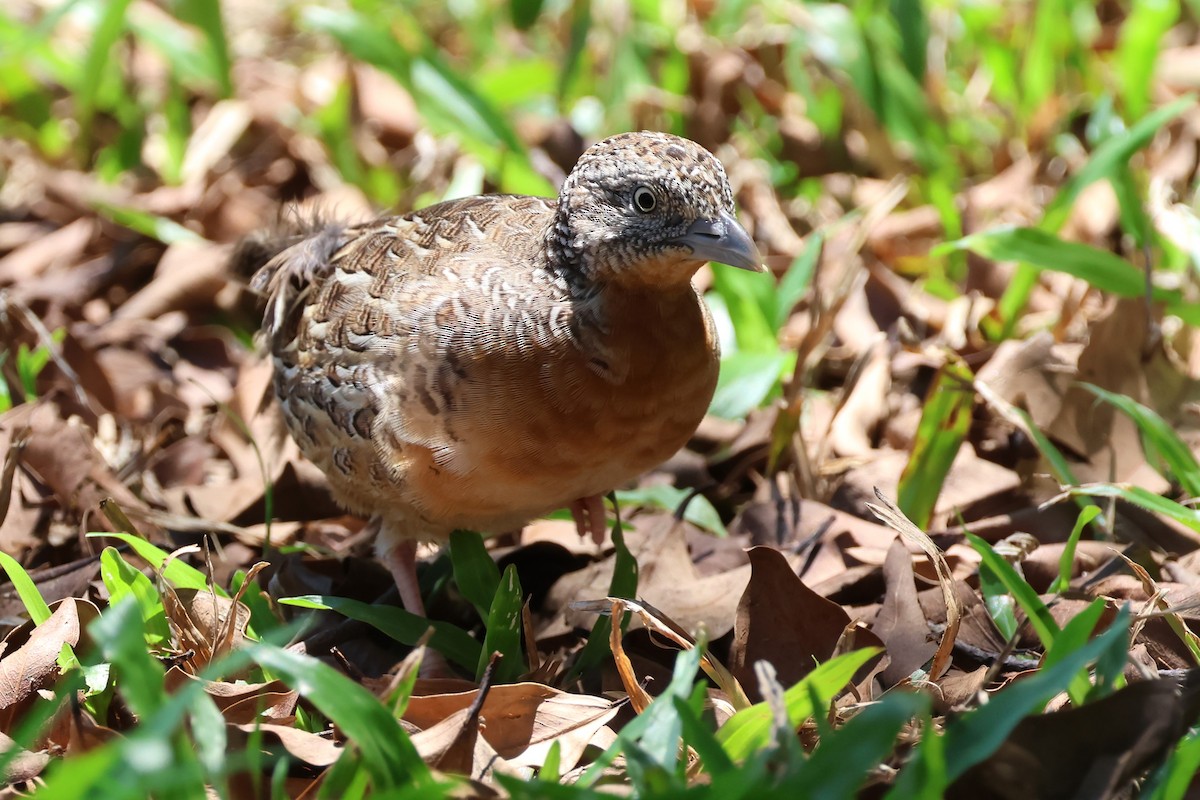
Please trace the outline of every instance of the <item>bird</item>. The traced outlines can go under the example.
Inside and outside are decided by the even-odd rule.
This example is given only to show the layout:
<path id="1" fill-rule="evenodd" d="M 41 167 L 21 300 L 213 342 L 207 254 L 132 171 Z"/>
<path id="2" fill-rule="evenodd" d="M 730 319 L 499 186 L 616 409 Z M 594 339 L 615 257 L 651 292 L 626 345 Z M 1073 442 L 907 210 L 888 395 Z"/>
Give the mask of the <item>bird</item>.
<path id="1" fill-rule="evenodd" d="M 499 535 L 567 506 L 580 532 L 601 541 L 606 530 L 602 496 L 660 464 L 686 444 L 707 411 L 718 378 L 719 344 L 712 317 L 691 279 L 709 261 L 752 271 L 765 271 L 758 249 L 735 215 L 733 193 L 722 163 L 700 144 L 667 133 L 646 131 L 618 134 L 592 145 L 578 159 L 555 198 L 502 194 L 469 196 L 361 224 L 316 222 L 284 235 L 260 237 L 247 247 L 252 288 L 266 299 L 261 333 L 273 365 L 273 392 L 301 453 L 323 471 L 338 504 L 377 523 L 376 554 L 393 575 L 406 611 L 426 616 L 415 571 L 417 543 L 445 541 L 458 528 Z"/>

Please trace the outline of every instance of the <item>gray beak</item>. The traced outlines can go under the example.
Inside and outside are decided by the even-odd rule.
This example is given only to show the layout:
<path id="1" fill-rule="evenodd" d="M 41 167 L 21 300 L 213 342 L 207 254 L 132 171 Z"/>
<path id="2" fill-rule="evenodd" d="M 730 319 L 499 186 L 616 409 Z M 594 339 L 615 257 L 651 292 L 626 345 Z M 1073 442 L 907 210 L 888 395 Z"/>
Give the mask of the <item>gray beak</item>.
<path id="1" fill-rule="evenodd" d="M 695 221 L 684 235 L 676 239 L 677 243 L 689 246 L 696 259 L 724 264 L 749 271 L 765 272 L 758 249 L 745 230 L 730 213 L 722 211 L 716 219 L 702 219 Z"/>

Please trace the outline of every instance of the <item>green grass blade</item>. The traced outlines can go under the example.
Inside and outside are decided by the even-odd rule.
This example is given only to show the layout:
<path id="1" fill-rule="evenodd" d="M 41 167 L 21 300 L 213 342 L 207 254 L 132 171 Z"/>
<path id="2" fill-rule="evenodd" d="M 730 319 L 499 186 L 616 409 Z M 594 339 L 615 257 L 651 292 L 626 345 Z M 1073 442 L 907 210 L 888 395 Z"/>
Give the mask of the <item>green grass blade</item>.
<path id="1" fill-rule="evenodd" d="M 909 74 L 915 81 L 924 82 L 925 78 L 930 25 L 922 0 L 893 0 L 888 5 L 888 10 L 900 37 L 900 52 L 903 63 Z"/>
<path id="2" fill-rule="evenodd" d="M 1076 674 L 1101 657 L 1110 649 L 1124 648 L 1127 640 L 1129 617 L 1128 608 L 1123 608 L 1110 628 L 1083 646 L 1064 656 L 1061 661 L 1005 688 L 1002 700 L 988 703 L 954 720 L 947 725 L 945 736 L 945 754 L 949 780 L 954 780 L 971 767 L 987 758 L 1002 744 L 1022 718 L 1041 709 L 1053 696 L 1067 687 Z"/>
<path id="3" fill-rule="evenodd" d="M 898 734 L 909 721 L 927 711 L 930 704 L 928 696 L 918 693 L 893 692 L 860 712 L 839 729 L 821 738 L 820 745 L 798 773 L 798 779 L 788 783 L 794 797 L 817 798 L 853 798 L 872 770 L 892 752 Z"/>
<path id="4" fill-rule="evenodd" d="M 656 764 L 667 770 L 672 770 L 678 765 L 681 757 L 680 741 L 683 734 L 683 722 L 678 709 L 679 703 L 698 713 L 703 707 L 704 689 L 695 685 L 702 654 L 707 651 L 708 642 L 702 633 L 694 647 L 680 653 L 676 658 L 673 668 L 672 678 L 665 692 L 654 700 L 659 707 L 647 719 L 647 723 L 636 742 Z"/>
<path id="5" fill-rule="evenodd" d="M 804 248 L 795 258 L 780 280 L 774 292 L 773 315 L 771 322 L 777 333 L 788 320 L 797 305 L 807 292 L 811 284 L 824 247 L 824 234 L 819 230 L 807 236 Z"/>
<path id="6" fill-rule="evenodd" d="M 966 538 L 973 548 L 981 555 L 984 564 L 996 575 L 1016 601 L 1028 618 L 1044 647 L 1049 650 L 1059 632 L 1059 628 L 1046 606 L 1034 590 L 1016 571 L 1011 565 L 995 552 L 987 542 L 971 533 L 966 533 Z"/>
<path id="7" fill-rule="evenodd" d="M 324 595 L 308 595 L 278 599 L 280 604 L 319 610 L 333 610 L 347 617 L 369 624 L 397 641 L 413 647 L 431 626 L 434 631 L 428 645 L 455 663 L 469 670 L 475 670 L 481 656 L 481 645 L 465 631 L 449 623 L 423 618 L 393 606 L 379 606 L 350 599 Z"/>
<path id="8" fill-rule="evenodd" d="M 377 24 L 356 13 L 315 6 L 303 8 L 302 19 L 307 27 L 331 36 L 355 59 L 373 65 L 390 74 L 404 86 L 411 82 L 408 73 L 411 66 L 411 55 L 396 40 L 385 25 Z"/>
<path id="9" fill-rule="evenodd" d="M 897 505 L 919 528 L 927 528 L 944 481 L 969 429 L 974 398 L 973 383 L 974 377 L 969 368 L 958 359 L 951 359 L 940 370 L 929 391 L 914 440 L 911 454 L 899 481 Z"/>
<path id="10" fill-rule="evenodd" d="M 681 726 L 683 740 L 697 753 L 702 769 L 710 775 L 716 777 L 733 772 L 739 769 L 728 756 L 713 732 L 702 721 L 690 704 L 681 698 L 675 697 L 673 701 Z"/>
<path id="11" fill-rule="evenodd" d="M 1124 484 L 1086 484 L 1068 489 L 1068 494 L 1074 496 L 1118 498 L 1155 513 L 1169 517 L 1200 533 L 1200 511 L 1153 493 L 1141 487 Z"/>
<path id="12" fill-rule="evenodd" d="M 408 50 L 385 28 L 364 16 L 350 11 L 308 7 L 303 12 L 304 23 L 310 28 L 331 35 L 352 55 L 387 72 L 411 93 L 423 117 L 439 133 L 458 136 L 463 144 L 488 167 L 505 191 L 544 195 L 553 194 L 553 186 L 533 168 L 525 147 L 504 116 L 474 88 L 469 80 L 451 68 L 432 41 L 426 39 L 417 51 Z"/>
<path id="13" fill-rule="evenodd" d="M 621 507 L 650 506 L 674 513 L 686 499 L 687 504 L 684 510 L 683 519 L 720 537 L 728 536 L 728 532 L 717 511 L 705 496 L 699 494 L 689 497 L 693 493 L 689 490 L 669 485 L 658 485 L 617 491 L 616 496 Z"/>
<path id="14" fill-rule="evenodd" d="M 215 72 L 210 76 L 218 88 L 222 97 L 230 97 L 233 93 L 230 53 L 224 27 L 219 0 L 181 0 L 177 7 L 177 12 L 181 18 L 191 23 L 202 31 L 210 51 Z"/>
<path id="15" fill-rule="evenodd" d="M 1048 206 L 1040 228 L 1052 232 L 1058 231 L 1066 221 L 1072 207 L 1081 192 L 1093 182 L 1110 177 L 1116 169 L 1126 164 L 1133 155 L 1147 145 L 1159 129 L 1196 103 L 1196 98 L 1190 94 L 1159 108 L 1142 118 L 1123 133 L 1110 137 L 1097 147 L 1086 165 L 1068 180 Z"/>
<path id="16" fill-rule="evenodd" d="M 573 0 L 570 5 L 569 39 L 557 82 L 556 97 L 560 106 L 562 106 L 578 75 L 580 66 L 583 62 L 589 33 L 592 25 L 591 0 Z"/>
<path id="17" fill-rule="evenodd" d="M 695 647 L 678 653 L 673 670 L 672 679 L 646 710 L 622 728 L 615 743 L 605 750 L 587 769 L 575 785 L 589 788 L 603 777 L 606 769 L 618 755 L 628 752 L 633 747 L 637 747 L 650 766 L 672 770 L 680 757 L 679 738 L 682 729 L 674 703 L 675 699 L 686 701 L 691 694 L 704 646 Z"/>
<path id="18" fill-rule="evenodd" d="M 995 409 L 1012 424 L 1027 434 L 1049 466 L 1051 472 L 1061 486 L 1077 486 L 1079 482 L 1064 455 L 1035 424 L 1027 412 L 1008 403 L 998 396 L 985 384 L 977 384 L 977 391 Z M 1082 510 L 1091 507 L 1100 508 L 1087 496 L 1072 496 L 1076 503 Z M 1107 522 L 1101 509 L 1095 520 L 1097 524 L 1102 530 Z"/>
<path id="19" fill-rule="evenodd" d="M 1046 0 L 1033 7 L 1033 17 L 1029 24 L 1029 36 L 1022 51 L 1020 73 L 1020 96 L 1022 116 L 1027 119 L 1042 105 L 1055 89 L 1055 81 L 1059 74 L 1061 44 L 1064 39 L 1064 18 L 1070 13 L 1065 0 Z"/>
<path id="20" fill-rule="evenodd" d="M 717 386 L 708 412 L 725 419 L 743 419 L 750 411 L 761 406 L 778 391 L 782 377 L 793 373 L 796 357 L 795 352 L 778 351 L 770 353 L 734 353 L 722 358 Z"/>
<path id="21" fill-rule="evenodd" d="M 1139 118 L 1146 112 L 1150 100 L 1151 80 L 1162 49 L 1161 44 L 1163 37 L 1177 21 L 1180 10 L 1178 0 L 1141 0 L 1130 5 L 1129 14 L 1121 26 L 1114 61 L 1116 68 L 1115 75 L 1122 88 L 1122 96 L 1128 117 Z"/>
<path id="22" fill-rule="evenodd" d="M 723 299 L 735 331 L 738 352 L 772 354 L 779 350 L 775 322 L 776 316 L 776 289 L 773 282 L 760 274 L 740 270 L 719 267 L 713 270 L 713 283 L 715 291 Z"/>
<path id="23" fill-rule="evenodd" d="M 849 682 L 857 670 L 880 652 L 879 648 L 863 648 L 834 658 L 822 664 L 785 692 L 785 699 L 790 725 L 797 726 L 813 714 L 825 710 L 813 707 L 813 691 L 826 705 Z M 729 757 L 736 762 L 744 761 L 770 741 L 772 718 L 771 710 L 764 701 L 738 711 L 719 730 L 717 736 Z"/>
<path id="24" fill-rule="evenodd" d="M 1053 234 L 1038 228 L 1000 227 L 971 235 L 935 248 L 935 254 L 955 249 L 966 249 L 995 261 L 1019 261 L 1038 269 L 1046 269 L 1065 273 L 1086 281 L 1093 287 L 1123 297 L 1141 297 L 1145 292 L 1145 276 L 1143 271 L 1114 253 L 1087 245 L 1063 240 Z M 1152 293 L 1155 300 L 1177 302 L 1181 297 L 1179 291 L 1155 288 Z"/>
<path id="25" fill-rule="evenodd" d="M 160 570 L 170 554 L 145 540 L 127 533 L 107 532 L 89 532 L 86 537 L 113 538 L 124 542 L 129 545 L 134 552 L 156 570 Z M 208 579 L 202 572 L 179 559 L 175 558 L 170 561 L 163 573 L 164 577 L 175 587 L 189 589 L 207 589 L 209 585 Z M 218 596 L 229 597 L 228 593 L 219 586 L 213 586 Z"/>
<path id="26" fill-rule="evenodd" d="M 482 619 L 486 620 L 501 582 L 500 571 L 487 549 L 482 536 L 476 532 L 457 530 L 451 533 L 449 548 L 455 583 L 464 597 L 473 604 Z"/>
<path id="27" fill-rule="evenodd" d="M 1076 549 L 1084 528 L 1094 520 L 1100 513 L 1100 507 L 1092 505 L 1081 509 L 1060 558 L 1058 576 L 1048 591 L 1052 594 L 1056 594 L 1066 591 L 1069 587 Z"/>
<path id="28" fill-rule="evenodd" d="M 147 644 L 153 647 L 165 645 L 171 641 L 171 632 L 166 617 L 161 597 L 148 577 L 123 559 L 114 547 L 106 547 L 102 552 L 100 558 L 101 577 L 109 594 L 109 605 L 119 604 L 126 595 L 134 597 L 141 612 Z"/>
<path id="29" fill-rule="evenodd" d="M 140 210 L 98 202 L 94 206 L 100 214 L 117 224 L 167 245 L 179 242 L 204 242 L 203 237 L 168 218 Z"/>
<path id="30" fill-rule="evenodd" d="M 496 669 L 496 680 L 500 682 L 514 682 L 527 670 L 523 656 L 522 617 L 523 594 L 515 566 L 510 564 L 506 569 L 499 583 L 486 620 L 486 630 L 484 642 L 476 668 L 476 681 L 481 680 L 492 653 L 499 653 L 502 657 Z"/>
<path id="31" fill-rule="evenodd" d="M 1086 165 L 1066 182 L 1047 207 L 1039 227 L 1042 231 L 1052 234 L 1060 230 L 1065 223 L 1076 200 L 1086 187 L 1098 180 L 1115 176 L 1119 168 L 1123 167 L 1134 153 L 1146 146 L 1157 131 L 1168 122 L 1195 104 L 1195 98 L 1189 95 L 1158 109 L 1144 117 L 1126 131 L 1107 139 L 1096 148 Z M 997 306 L 997 313 L 1001 321 L 1003 337 L 1009 336 L 1038 279 L 1038 266 L 1021 262 Z"/>
<path id="32" fill-rule="evenodd" d="M 117 42 L 125 29 L 125 15 L 131 0 L 111 0 L 100 5 L 101 11 L 79 73 L 79 83 L 75 91 L 76 115 L 81 133 L 80 140 L 90 147 L 91 125 L 98 106 L 100 88 L 107 69 L 110 65 Z"/>
<path id="33" fill-rule="evenodd" d="M 509 0 L 510 16 L 515 27 L 519 30 L 528 30 L 534 25 L 542 11 L 543 0 Z"/>
<path id="34" fill-rule="evenodd" d="M 1159 772 L 1152 788 L 1152 793 L 1148 795 L 1149 800 L 1182 800 L 1188 796 L 1188 790 L 1193 784 L 1196 776 L 1200 769 L 1200 731 L 1195 731 L 1181 740 Z"/>
<path id="35" fill-rule="evenodd" d="M 149 46 L 161 53 L 169 65 L 169 79 L 191 87 L 206 85 L 217 92 L 221 89 L 213 53 L 202 43 L 198 43 L 191 30 L 177 20 L 165 17 L 132 15 L 127 21 L 130 30 L 138 43 Z"/>
<path id="36" fill-rule="evenodd" d="M 1001 636 L 1006 640 L 1011 639 L 1017 632 L 1019 625 L 1015 612 L 1015 600 L 1007 590 L 1003 581 L 987 563 L 983 561 L 978 568 L 981 592 L 987 610 Z"/>
<path id="37" fill-rule="evenodd" d="M 140 717 L 152 716 L 165 704 L 167 696 L 164 689 L 164 669 L 159 661 L 151 656 L 145 644 L 142 614 L 137 601 L 131 596 L 122 602 L 109 606 L 101 616 L 91 623 L 89 630 L 93 640 L 98 644 L 105 660 L 111 663 L 116 685 L 131 710 Z"/>
<path id="38" fill-rule="evenodd" d="M 561 741 L 555 740 L 551 744 L 546 756 L 538 772 L 538 780 L 550 784 L 558 784 L 561 780 Z"/>
<path id="39" fill-rule="evenodd" d="M 1088 383 L 1082 383 L 1081 386 L 1121 411 L 1133 420 L 1147 443 L 1151 445 L 1170 469 L 1173 475 L 1190 497 L 1200 497 L 1200 465 L 1189 448 L 1170 425 L 1153 410 L 1126 396 L 1113 393 Z"/>
<path id="40" fill-rule="evenodd" d="M 0 568 L 4 569 L 12 585 L 34 624 L 38 626 L 50 618 L 51 612 L 33 581 L 23 567 L 12 556 L 0 551 Z"/>
<path id="41" fill-rule="evenodd" d="M 316 659 L 264 644 L 253 643 L 245 646 L 249 657 L 296 689 L 324 715 L 334 722 L 358 748 L 369 771 L 376 791 L 431 782 L 430 772 L 403 729 L 387 709 L 363 687 Z"/>
<path id="42" fill-rule="evenodd" d="M 1088 641 L 1105 610 L 1105 599 L 1097 598 L 1085 609 L 1074 617 L 1063 627 L 1052 645 L 1046 649 L 1041 669 L 1049 668 L 1080 648 Z M 1092 687 L 1085 668 L 1075 675 L 1068 686 L 1068 690 L 1072 703 L 1077 706 L 1082 705 L 1087 698 Z"/>

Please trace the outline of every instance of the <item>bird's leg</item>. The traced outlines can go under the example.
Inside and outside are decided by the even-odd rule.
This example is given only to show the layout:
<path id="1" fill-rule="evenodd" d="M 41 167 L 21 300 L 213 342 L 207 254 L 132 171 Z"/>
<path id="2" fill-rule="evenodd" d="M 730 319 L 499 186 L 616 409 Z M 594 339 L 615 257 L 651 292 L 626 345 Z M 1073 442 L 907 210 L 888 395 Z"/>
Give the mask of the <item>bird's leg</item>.
<path id="1" fill-rule="evenodd" d="M 426 615 L 416 571 L 416 542 L 405 538 L 387 549 L 383 559 L 394 579 L 404 608 L 412 614 L 423 617 Z"/>
<path id="2" fill-rule="evenodd" d="M 408 612 L 424 618 L 426 614 L 416 571 L 416 542 L 410 539 L 401 539 L 396 542 L 381 552 L 381 559 L 391 572 L 403 605 Z M 456 675 L 440 652 L 427 647 L 419 671 L 419 677 L 429 679 L 452 678 Z"/>
<path id="3" fill-rule="evenodd" d="M 575 500 L 569 507 L 580 537 L 590 534 L 594 542 L 598 545 L 603 542 L 607 530 L 606 523 L 606 515 L 602 495 L 593 495 Z"/>

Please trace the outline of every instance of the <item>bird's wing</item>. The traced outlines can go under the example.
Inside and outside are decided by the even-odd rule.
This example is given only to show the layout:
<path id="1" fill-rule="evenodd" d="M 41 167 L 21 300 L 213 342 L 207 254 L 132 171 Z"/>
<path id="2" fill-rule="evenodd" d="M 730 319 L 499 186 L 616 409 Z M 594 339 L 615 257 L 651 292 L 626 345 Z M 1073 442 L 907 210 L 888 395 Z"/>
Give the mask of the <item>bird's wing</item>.
<path id="1" fill-rule="evenodd" d="M 339 435 L 370 439 L 380 461 L 402 471 L 404 449 L 413 445 L 433 451 L 438 463 L 454 470 L 471 468 L 455 461 L 462 429 L 478 429 L 481 423 L 471 415 L 494 414 L 496 394 L 510 394 L 518 408 L 523 385 L 537 385 L 539 367 L 570 348 L 570 310 L 558 279 L 545 269 L 541 239 L 552 215 L 551 202 L 533 197 L 483 196 L 440 204 L 416 213 L 305 240 L 276 257 L 255 282 L 266 285 L 270 296 L 264 327 L 280 369 L 280 394 L 302 420 L 315 413 L 325 415 Z M 312 438 L 322 439 L 323 419 L 310 422 Z"/>

